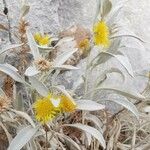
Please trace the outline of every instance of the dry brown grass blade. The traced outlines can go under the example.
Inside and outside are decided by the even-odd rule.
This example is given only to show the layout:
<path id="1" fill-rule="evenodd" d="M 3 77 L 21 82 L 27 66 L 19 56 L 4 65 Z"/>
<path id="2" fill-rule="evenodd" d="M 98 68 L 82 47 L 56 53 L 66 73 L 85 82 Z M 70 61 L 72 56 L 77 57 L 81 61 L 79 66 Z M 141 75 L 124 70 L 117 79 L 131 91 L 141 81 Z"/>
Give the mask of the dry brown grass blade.
<path id="1" fill-rule="evenodd" d="M 4 26 L 6 25 L 0 24 L 0 30 L 4 30 L 8 31 L 8 27 Z"/>

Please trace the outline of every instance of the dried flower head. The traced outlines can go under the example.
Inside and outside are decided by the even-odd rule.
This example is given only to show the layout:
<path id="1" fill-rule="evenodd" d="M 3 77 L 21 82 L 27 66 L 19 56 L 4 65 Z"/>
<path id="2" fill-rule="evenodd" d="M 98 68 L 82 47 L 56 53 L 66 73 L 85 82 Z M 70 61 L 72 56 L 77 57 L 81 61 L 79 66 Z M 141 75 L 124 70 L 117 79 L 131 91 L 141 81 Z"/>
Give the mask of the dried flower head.
<path id="1" fill-rule="evenodd" d="M 34 36 L 35 41 L 41 46 L 48 46 L 50 43 L 50 38 L 48 34 L 47 36 L 47 34 L 42 36 L 40 33 L 36 33 Z"/>
<path id="2" fill-rule="evenodd" d="M 0 112 L 2 112 L 6 109 L 10 107 L 10 100 L 5 96 L 0 96 Z"/>
<path id="3" fill-rule="evenodd" d="M 109 39 L 109 29 L 107 25 L 104 21 L 100 21 L 96 23 L 93 28 L 94 36 L 94 41 L 96 45 L 101 45 L 105 47 L 108 47 L 110 42 Z"/>
<path id="4" fill-rule="evenodd" d="M 51 63 L 43 58 L 39 58 L 41 59 L 35 60 L 35 64 L 40 71 L 48 71 L 52 65 Z"/>
<path id="5" fill-rule="evenodd" d="M 81 40 L 78 46 L 78 47 L 80 51 L 80 54 L 81 52 L 83 59 L 85 56 L 86 58 L 88 54 L 90 49 L 90 43 L 89 39 L 83 39 L 82 42 Z"/>
<path id="6" fill-rule="evenodd" d="M 84 40 L 80 41 L 79 46 L 78 45 L 79 49 L 85 50 L 88 50 L 90 46 L 90 43 L 88 39 L 82 39 Z"/>
<path id="7" fill-rule="evenodd" d="M 72 98 L 65 95 L 61 95 L 60 97 L 61 101 L 60 102 L 60 106 L 63 112 L 71 112 L 75 111 L 75 110 L 77 106 L 76 104 Z"/>

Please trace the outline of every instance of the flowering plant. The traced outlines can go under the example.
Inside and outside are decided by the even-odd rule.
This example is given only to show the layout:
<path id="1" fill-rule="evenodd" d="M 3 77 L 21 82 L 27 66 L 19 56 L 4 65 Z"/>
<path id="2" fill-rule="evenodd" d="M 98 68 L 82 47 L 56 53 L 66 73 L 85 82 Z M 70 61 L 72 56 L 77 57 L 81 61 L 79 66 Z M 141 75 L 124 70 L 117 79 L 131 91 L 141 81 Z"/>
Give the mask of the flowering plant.
<path id="1" fill-rule="evenodd" d="M 142 94 L 138 92 L 135 88 L 130 87 L 128 83 L 134 80 L 136 74 L 133 69 L 129 58 L 124 52 L 125 49 L 133 49 L 122 42 L 125 38 L 132 38 L 137 40 L 142 44 L 143 40 L 130 31 L 124 33 L 124 27 L 119 24 L 118 19 L 123 3 L 117 2 L 112 3 L 110 0 L 98 0 L 96 14 L 93 23 L 92 29 L 88 29 L 78 26 L 73 26 L 65 31 L 56 36 L 49 35 L 48 33 L 43 33 L 43 29 L 37 32 L 33 32 L 26 20 L 26 16 L 30 10 L 29 4 L 25 1 L 23 1 L 20 14 L 20 21 L 18 29 L 18 38 L 21 44 L 11 44 L 0 51 L 1 55 L 13 49 L 12 53 L 17 57 L 17 63 L 6 63 L 0 64 L 0 71 L 5 73 L 3 86 L 0 90 L 0 124 L 5 133 L 9 143 L 8 150 L 33 149 L 62 149 L 75 149 L 79 150 L 84 149 L 91 150 L 108 149 L 106 150 L 119 149 L 133 149 L 139 144 L 135 142 L 136 133 L 148 133 L 148 129 L 144 126 L 137 130 L 136 122 L 140 122 L 140 116 L 136 105 L 143 104 L 144 100 L 148 99 L 148 94 L 149 84 Z M 111 109 L 115 107 L 114 102 L 122 106 L 114 112 L 111 112 L 107 105 L 113 101 Z M 65 84 L 66 79 L 75 77 L 71 86 Z M 133 134 L 133 139 L 128 139 L 128 135 Z M 67 77 L 67 73 L 71 73 L 71 77 Z M 128 130 L 125 135 L 123 130 Z M 11 129 L 15 129 L 14 133 Z M 130 124 L 134 130 L 131 129 Z"/>

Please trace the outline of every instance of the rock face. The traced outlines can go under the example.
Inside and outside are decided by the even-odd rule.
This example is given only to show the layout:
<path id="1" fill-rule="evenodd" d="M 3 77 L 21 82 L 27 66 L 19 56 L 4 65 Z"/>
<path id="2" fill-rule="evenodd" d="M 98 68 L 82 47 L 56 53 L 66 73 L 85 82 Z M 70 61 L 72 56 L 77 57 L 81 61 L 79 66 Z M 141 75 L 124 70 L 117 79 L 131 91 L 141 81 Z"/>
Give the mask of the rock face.
<path id="1" fill-rule="evenodd" d="M 95 14 L 96 8 L 96 0 L 89 0 L 88 2 L 85 0 L 52 0 L 30 0 L 29 3 L 31 5 L 31 9 L 29 14 L 27 18 L 31 25 L 34 29 L 38 27 L 39 27 L 40 22 L 41 22 L 44 28 L 45 32 L 51 32 L 56 33 L 65 28 L 74 24 L 79 23 L 85 26 L 90 27 L 92 24 L 93 18 Z M 133 0 L 129 0 L 131 1 L 127 1 L 125 6 L 124 7 L 125 15 L 124 17 L 128 19 L 128 21 L 135 32 L 137 34 L 141 37 L 142 36 L 146 41 L 150 41 L 150 35 L 148 34 L 150 31 L 150 26 L 149 28 L 150 21 L 149 17 L 150 9 L 149 11 L 150 4 L 150 0 L 144 1 L 139 1 Z M 4 0 L 6 1 L 9 13 L 9 17 L 11 25 L 12 28 L 16 26 L 18 22 L 18 18 L 20 10 L 20 1 L 16 0 Z M 0 13 L 3 13 L 4 5 L 2 0 L 0 2 Z M 2 23 L 3 21 L 7 24 L 7 20 L 4 16 L 0 15 L 0 19 Z M 4 34 L 3 36 L 7 33 L 2 33 Z"/>

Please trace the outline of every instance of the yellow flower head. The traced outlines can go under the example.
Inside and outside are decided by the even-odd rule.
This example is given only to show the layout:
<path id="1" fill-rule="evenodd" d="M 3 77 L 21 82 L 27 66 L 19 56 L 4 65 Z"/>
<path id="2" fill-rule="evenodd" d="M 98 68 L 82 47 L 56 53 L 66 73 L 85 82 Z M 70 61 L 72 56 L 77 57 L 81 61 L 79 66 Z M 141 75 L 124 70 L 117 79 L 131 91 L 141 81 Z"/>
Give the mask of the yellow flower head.
<path id="1" fill-rule="evenodd" d="M 69 112 L 67 113 L 75 111 L 76 107 L 76 104 L 72 98 L 68 96 L 64 95 L 59 96 L 55 96 L 51 93 L 46 97 L 42 98 L 38 100 L 34 103 L 33 107 L 35 111 L 35 118 L 40 122 L 43 124 L 44 124 L 52 120 L 53 119 L 59 114 L 63 112 Z"/>
<path id="2" fill-rule="evenodd" d="M 93 28 L 94 36 L 94 41 L 96 45 L 101 45 L 105 47 L 108 47 L 110 42 L 109 39 L 109 29 L 107 25 L 104 21 L 100 21 L 96 23 Z"/>
<path id="3" fill-rule="evenodd" d="M 79 44 L 79 48 L 83 50 L 88 50 L 90 46 L 89 40 L 87 39 L 83 39 Z"/>
<path id="4" fill-rule="evenodd" d="M 47 34 L 43 36 L 39 33 L 36 33 L 34 36 L 35 41 L 41 46 L 47 46 L 50 42 L 50 38 L 48 34 L 47 36 Z"/>
<path id="5" fill-rule="evenodd" d="M 61 101 L 60 102 L 60 106 L 63 112 L 71 112 L 75 111 L 75 110 L 77 106 L 76 104 L 72 98 L 65 95 L 61 95 L 60 97 Z"/>
<path id="6" fill-rule="evenodd" d="M 38 121 L 44 124 L 45 123 L 46 123 L 54 118 L 56 118 L 54 117 L 58 114 L 59 110 L 58 108 L 53 105 L 50 98 L 51 98 L 51 95 L 49 95 L 49 96 L 38 100 L 34 103 L 33 107 L 35 110 L 35 112 L 36 116 L 35 116 Z"/>

